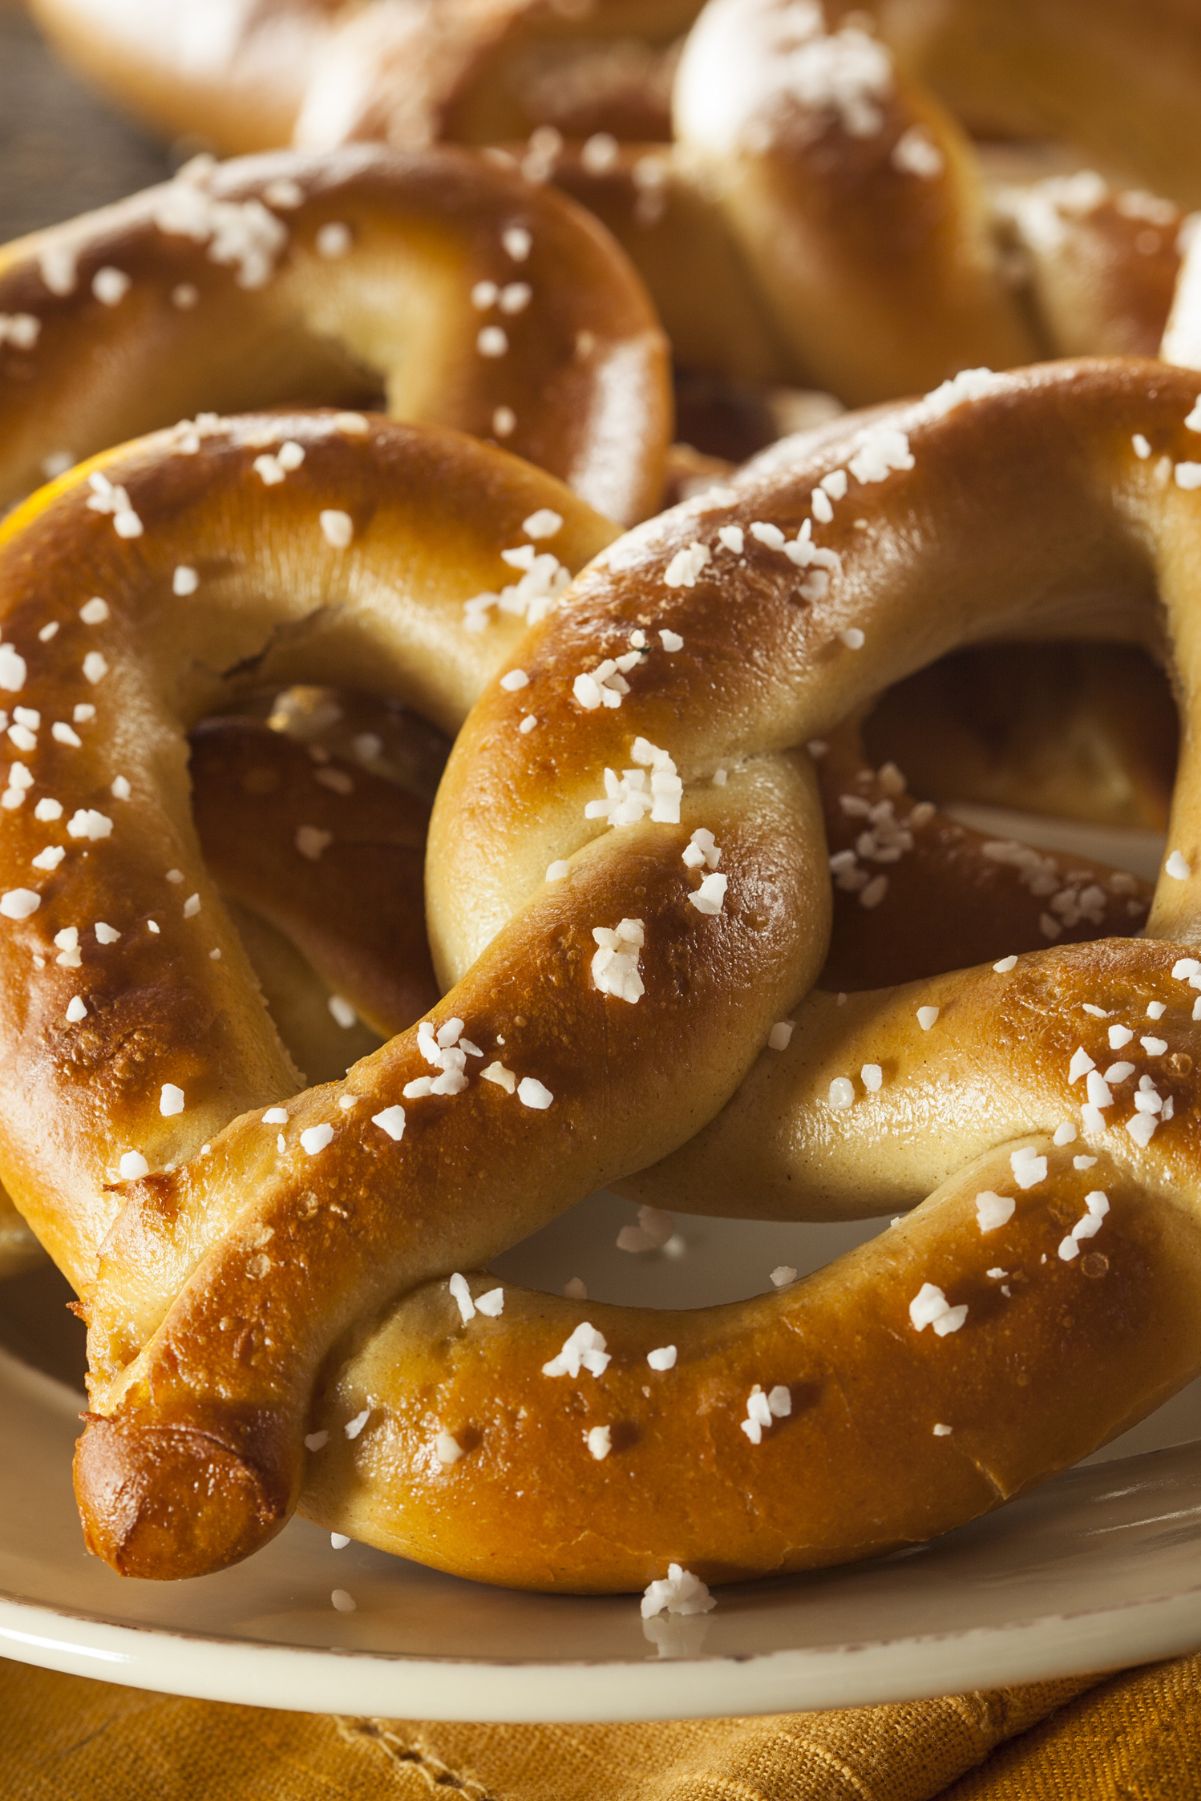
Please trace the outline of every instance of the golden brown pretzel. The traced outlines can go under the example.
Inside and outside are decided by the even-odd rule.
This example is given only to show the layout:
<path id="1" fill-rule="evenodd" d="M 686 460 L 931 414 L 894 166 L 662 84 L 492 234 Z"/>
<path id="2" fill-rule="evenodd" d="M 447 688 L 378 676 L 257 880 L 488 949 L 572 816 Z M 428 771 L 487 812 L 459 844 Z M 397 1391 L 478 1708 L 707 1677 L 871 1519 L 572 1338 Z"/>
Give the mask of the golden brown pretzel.
<path id="1" fill-rule="evenodd" d="M 418 667 L 405 645 L 414 620 L 377 610 L 381 581 L 413 597 L 409 519 L 445 559 L 428 614 L 458 619 L 465 595 L 492 575 L 482 539 L 509 536 L 538 492 L 560 494 L 562 548 L 574 562 L 597 525 L 547 480 L 468 445 L 380 426 L 356 441 L 321 423 L 285 422 L 309 447 L 300 477 L 258 506 L 256 538 L 230 557 L 229 507 L 248 484 L 256 427 L 215 434 L 205 462 L 134 448 L 107 471 L 147 528 L 134 560 L 87 507 L 82 478 L 27 506 L 0 538 L 5 638 L 49 714 L 78 680 L 67 632 L 36 650 L 33 626 L 65 613 L 55 570 L 106 574 L 122 657 L 115 715 L 148 728 L 118 740 L 139 806 L 51 873 L 38 901 L 6 901 L 11 951 L 42 954 L 64 910 L 105 906 L 119 870 L 128 917 L 160 904 L 168 844 L 202 897 L 151 946 L 136 932 L 87 957 L 91 1055 L 109 1052 L 135 977 L 143 1010 L 171 965 L 174 1004 L 147 1017 L 100 1084 L 62 1062 L 64 975 L 51 963 L 4 1014 L 3 1172 L 37 1223 L 86 1269 L 100 1228 L 113 1220 L 87 1299 L 96 1409 L 81 1446 L 77 1481 L 94 1544 L 122 1568 L 163 1575 L 201 1569 L 253 1548 L 295 1503 L 313 1380 L 334 1342 L 352 1330 L 309 1423 L 338 1432 L 354 1391 L 370 1401 L 364 1431 L 314 1467 L 317 1509 L 380 1542 L 494 1580 L 592 1588 L 638 1585 L 681 1554 L 710 1577 L 830 1561 L 940 1529 L 1089 1448 L 1196 1368 L 1197 1226 L 1168 1193 L 1191 1182 L 1191 962 L 1171 943 L 1046 951 L 1004 971 L 970 972 L 842 1008 L 813 1006 L 777 1068 L 798 1081 L 789 1149 L 795 1186 L 848 1209 L 941 1188 L 912 1220 L 811 1282 L 770 1298 L 690 1317 L 598 1310 L 605 1348 L 571 1305 L 506 1294 L 503 1316 L 466 1321 L 438 1283 L 373 1316 L 422 1279 L 485 1256 L 595 1182 L 638 1168 L 685 1139 L 740 1079 L 787 995 L 800 996 L 822 959 L 827 906 L 806 742 L 861 707 L 881 683 L 960 641 L 1000 630 L 1151 632 L 1157 580 L 1183 685 L 1190 687 L 1195 382 L 1149 365 L 1085 365 L 955 388 L 796 467 L 747 479 L 732 498 L 676 510 L 603 555 L 518 655 L 529 680 L 491 686 L 460 736 L 434 819 L 431 916 L 454 1008 L 525 1089 L 470 1077 L 460 1093 L 423 1094 L 432 1066 L 407 1033 L 355 1069 L 345 1118 L 326 1089 L 292 1101 L 281 1155 L 260 1106 L 281 1072 L 260 1018 L 225 986 L 234 944 L 199 873 L 167 747 L 252 637 L 269 638 L 272 670 L 415 688 L 435 717 L 462 692 L 473 635 L 451 634 L 446 659 Z M 1146 1107 L 1130 1109 L 1116 1069 L 1079 1116 L 1072 1046 L 1135 1030 L 1147 1001 L 1162 1009 L 1139 1051 Z M 1188 941 L 1198 821 L 1187 749 L 1155 931 Z M 572 684 L 634 629 L 683 637 L 644 658 L 618 708 L 579 709 Z M 337 570 L 341 609 L 311 619 L 307 644 L 271 628 L 332 579 L 316 516 L 337 495 L 356 519 L 352 553 Z M 644 925 L 638 1002 L 593 987 L 593 924 L 616 924 L 634 901 Z M 584 814 L 606 766 L 655 769 L 659 822 L 607 830 Z M 36 778 L 80 806 L 111 777 L 113 740 L 106 712 L 89 751 L 45 746 Z M 160 600 L 180 529 L 224 560 L 185 634 Z M 95 1174 L 111 1141 L 182 1160 L 96 1205 Z M 872 1036 L 887 1078 L 847 1106 L 812 1090 L 838 1054 L 862 1054 Z M 976 1197 L 1017 1182 L 1024 1196 L 998 1240 L 981 1236 Z M 192 1095 L 172 1126 L 155 1113 L 156 1078 L 189 1057 Z M 716 833 L 728 892 L 680 858 L 700 826 Z M 0 847 L 5 881 L 26 873 L 31 814 L 20 806 Z M 370 1113 L 417 1080 L 401 1144 Z M 679 1344 L 678 1368 L 651 1385 L 644 1357 L 663 1331 Z M 486 474 L 490 519 L 457 505 L 456 481 Z M 1097 1161 L 1084 1171 L 1050 1134 L 1070 1123 Z M 448 1090 L 460 1087 L 453 1029 L 436 1055 Z M 638 737 L 670 749 L 685 791 L 664 756 L 626 762 Z M 68 1141 L 40 1130 L 48 1106 L 80 1124 Z M 880 1148 L 898 1117 L 940 1127 Z M 1015 1274 L 1007 1296 L 986 1273 L 1000 1248 Z M 981 1080 L 1001 1036 L 1006 1086 Z M 537 1532 L 511 1532 L 515 1486 Z M 196 1146 L 242 1100 L 259 1107 Z M 916 1007 L 959 1016 L 939 1037 Z M 1066 1309 L 1082 1364 L 1061 1354 Z M 609 798 L 639 812 L 629 778 Z M 898 530 L 911 554 L 881 557 Z M 383 465 L 387 499 L 366 504 Z M 488 1207 L 478 1204 L 487 1141 Z"/>
<path id="2" fill-rule="evenodd" d="M 681 362 L 747 379 L 816 384 L 853 403 L 910 392 L 968 365 L 1008 366 L 1042 355 L 1156 352 L 1179 273 L 1180 208 L 1201 203 L 1193 117 L 1201 60 L 1193 0 L 1162 0 L 1137 12 L 1089 0 L 877 0 L 865 7 L 848 0 L 666 0 L 634 7 L 628 0 L 382 0 L 354 9 L 313 0 L 226 0 L 201 14 L 178 0 L 37 0 L 37 11 L 65 47 L 136 108 L 215 135 L 222 147 L 247 147 L 231 118 L 320 148 L 355 136 L 409 145 L 439 139 L 498 144 L 540 125 L 522 162 L 530 174 L 553 177 L 593 208 L 623 240 L 651 285 Z M 658 73 L 646 83 L 650 128 L 619 98 L 605 117 L 615 46 L 633 36 Z M 655 97 L 672 62 L 661 51 L 690 25 L 673 90 L 674 145 L 644 141 L 671 135 Z M 565 65 L 585 70 L 601 100 L 590 116 Z M 267 104 L 247 107 L 243 95 L 266 89 Z"/>
<path id="3" fill-rule="evenodd" d="M 19 241 L 0 253 L 0 394 L 5 430 L 0 456 L 0 503 L 11 501 L 63 466 L 139 432 L 200 412 L 289 402 L 358 404 L 382 393 L 389 412 L 497 438 L 568 482 L 594 504 L 621 520 L 644 516 L 660 499 L 671 420 L 665 344 L 644 291 L 614 246 L 583 214 L 482 159 L 449 150 L 402 156 L 360 146 L 332 156 L 280 156 L 187 167 L 174 181 L 96 214 Z M 263 464 L 262 480 L 278 479 L 282 471 Z"/>

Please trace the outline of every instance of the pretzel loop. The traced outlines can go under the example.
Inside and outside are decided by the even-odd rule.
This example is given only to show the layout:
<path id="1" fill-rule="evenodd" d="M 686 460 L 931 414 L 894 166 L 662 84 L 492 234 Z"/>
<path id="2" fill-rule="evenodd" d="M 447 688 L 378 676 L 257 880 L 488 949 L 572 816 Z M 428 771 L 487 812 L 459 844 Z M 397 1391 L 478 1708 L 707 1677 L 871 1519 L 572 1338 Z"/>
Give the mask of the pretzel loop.
<path id="1" fill-rule="evenodd" d="M 216 166 L 200 158 L 168 183 L 100 212 L 20 241 L 0 252 L 0 313 L 22 326 L 0 337 L 0 391 L 6 432 L 0 455 L 0 503 L 14 500 L 69 463 L 192 413 L 276 405 L 371 402 L 380 391 L 391 414 L 492 439 L 547 469 L 619 521 L 639 518 L 660 502 L 670 421 L 667 351 L 657 320 L 637 279 L 602 231 L 577 208 L 482 159 L 451 150 L 398 154 L 358 145 L 328 156 L 268 155 Z"/>

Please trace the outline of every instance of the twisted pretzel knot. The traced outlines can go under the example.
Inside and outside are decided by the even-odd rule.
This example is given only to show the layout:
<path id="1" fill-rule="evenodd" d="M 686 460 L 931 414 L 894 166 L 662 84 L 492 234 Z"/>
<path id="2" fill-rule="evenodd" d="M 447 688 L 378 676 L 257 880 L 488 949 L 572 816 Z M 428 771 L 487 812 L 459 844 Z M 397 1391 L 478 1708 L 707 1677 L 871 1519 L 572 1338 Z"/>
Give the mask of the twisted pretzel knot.
<path id="1" fill-rule="evenodd" d="M 652 5 L 606 0 L 564 7 L 553 0 L 463 0 L 358 6 L 228 0 L 218 27 L 182 29 L 184 9 L 155 0 L 153 30 L 143 0 L 37 0 L 49 29 L 132 104 L 241 149 L 287 137 L 321 148 L 356 136 L 412 145 L 443 139 L 496 145 L 538 130 L 522 162 L 528 173 L 557 180 L 604 217 L 643 269 L 682 363 L 756 381 L 810 382 L 854 403 L 912 392 L 968 365 L 1012 366 L 1050 355 L 1156 353 L 1168 319 L 1180 268 L 1180 208 L 1201 200 L 1192 105 L 1201 70 L 1191 6 L 1161 6 L 1132 25 L 1089 0 L 975 0 L 972 5 L 883 0 L 866 8 L 846 0 L 664 0 Z M 1168 337 L 1174 358 L 1201 356 L 1195 301 Z M 1034 157 L 978 152 L 967 133 L 1035 142 Z M 1125 189 L 1111 192 L 1090 165 L 1112 172 Z"/>
<path id="2" fill-rule="evenodd" d="M 254 536 L 237 535 L 262 422 L 217 429 L 196 458 L 154 442 L 107 465 L 146 530 L 122 544 L 78 476 L 15 515 L 0 538 L 6 660 L 46 719 L 60 717 L 78 685 L 76 591 L 106 587 L 119 649 L 90 739 L 39 751 L 35 779 L 79 824 L 56 867 L 27 890 L 36 813 L 22 806 L 0 852 L 13 958 L 47 965 L 3 996 L 3 1177 L 85 1291 L 94 1386 L 76 1477 L 91 1542 L 121 1568 L 152 1575 L 196 1572 L 252 1550 L 296 1503 L 306 1422 L 333 1436 L 311 1462 L 309 1508 L 371 1539 L 451 1569 L 534 1586 L 635 1587 L 677 1556 L 712 1577 L 814 1564 L 930 1535 L 1082 1453 L 1194 1372 L 1198 1278 L 1192 1213 L 1191 1012 L 1191 875 L 1160 883 L 1149 942 L 1041 952 L 1005 972 L 972 971 L 834 1007 L 816 1000 L 765 1082 L 789 1095 L 793 1186 L 847 1210 L 936 1191 L 909 1221 L 794 1290 L 694 1316 L 579 1307 L 510 1290 L 468 1321 L 436 1277 L 483 1260 L 592 1186 L 644 1166 L 693 1135 L 744 1077 L 773 1020 L 809 986 L 824 957 L 829 904 L 813 778 L 803 749 L 896 675 L 959 643 L 1007 629 L 1082 631 L 1101 616 L 1117 635 L 1154 633 L 1157 581 L 1183 690 L 1194 680 L 1188 617 L 1196 528 L 1188 452 L 1195 383 L 1152 366 L 1083 365 L 955 388 L 794 468 L 781 461 L 721 499 L 675 510 L 604 553 L 518 652 L 526 683 L 490 684 L 460 737 L 436 809 L 429 857 L 435 953 L 453 988 L 436 1015 L 442 1046 L 410 1030 L 350 1072 L 345 1112 L 330 1087 L 288 1102 L 282 1152 L 262 1111 L 288 1075 L 190 839 L 181 733 L 256 646 L 273 678 L 321 674 L 405 696 L 448 721 L 481 683 L 479 637 L 460 631 L 463 602 L 497 582 L 497 554 L 535 507 L 559 512 L 558 554 L 575 567 L 609 531 L 546 477 L 479 448 L 396 426 L 274 421 L 307 446 L 302 469 L 254 507 Z M 1094 1006 L 1133 1037 L 1149 1001 L 1163 1008 L 1142 1048 L 1144 1109 L 1127 1107 L 1137 1069 L 1091 1080 L 1081 1114 L 1074 1046 L 1108 1058 Z M 573 684 L 634 632 L 678 634 L 632 670 L 619 707 L 581 708 Z M 628 779 L 609 800 L 640 819 L 611 829 L 584 811 L 638 740 L 669 749 L 677 770 L 649 751 L 658 821 Z M 68 973 L 46 955 L 63 922 L 121 912 L 121 934 Z M 846 1108 L 816 1094 L 834 1056 L 861 1055 L 870 1038 L 884 1080 Z M 641 920 L 636 1001 L 628 967 L 596 982 L 592 930 Z M 184 620 L 164 600 L 181 533 L 197 547 L 204 581 Z M 107 836 L 92 814 L 117 756 L 136 802 Z M 160 1168 L 97 1196 L 114 1145 L 126 1142 Z M 1187 863 L 1197 841 L 1187 740 L 1172 833 Z M 702 828 L 722 847 L 723 896 L 682 858 Z M 350 547 L 323 546 L 316 518 L 337 496 L 355 523 Z M 493 1067 L 486 1081 L 446 1027 L 456 1013 Z M 201 903 L 169 908 L 168 862 Z M 1018 1207 L 993 1233 L 995 1195 L 1018 1184 Z M 369 1417 L 353 1442 L 337 1432 L 354 1397 Z M 184 1112 L 159 1115 L 159 1079 L 183 1090 Z M 676 1367 L 647 1371 L 647 1351 L 671 1341 Z M 84 995 L 85 1020 L 64 1025 L 68 987 Z M 916 1007 L 940 1006 L 944 1033 L 924 1032 Z M 537 1530 L 512 1534 L 517 1489 Z M 970 600 L 961 589 L 966 547 L 977 558 Z M 1007 1294 L 987 1272 L 1003 1255 Z"/>
<path id="3" fill-rule="evenodd" d="M 374 381 L 363 363 L 390 373 L 390 402 L 482 428 L 497 394 L 470 342 L 475 310 L 456 349 L 470 286 L 507 266 L 513 230 L 529 235 L 530 297 L 504 381 L 539 390 L 521 408 L 517 441 L 599 493 L 637 503 L 661 480 L 666 407 L 654 321 L 616 256 L 553 198 L 521 189 L 509 176 L 441 154 L 418 159 L 357 151 L 323 160 L 277 156 L 216 171 L 193 166 L 173 185 L 10 248 L 0 266 L 0 313 L 9 323 L 0 365 L 0 402 L 5 428 L 0 491 L 19 494 L 38 469 L 57 468 L 65 435 L 82 450 L 179 409 L 198 412 L 216 399 L 284 399 L 331 385 L 343 400 Z M 314 969 L 384 1033 L 405 1025 L 433 996 L 421 931 L 420 864 L 426 814 L 356 771 L 341 771 L 339 799 L 313 790 L 308 762 L 282 739 L 246 725 L 216 725 L 193 741 L 191 771 L 200 835 L 290 1050 L 310 1077 L 329 1075 L 372 1045 L 369 1032 L 333 1027 Z M 1038 943 L 1032 898 L 997 865 L 971 865 L 971 836 L 945 822 L 919 838 L 904 881 L 878 919 L 909 957 L 893 957 L 885 974 L 916 973 L 904 922 L 946 909 L 940 884 L 909 909 L 903 902 L 947 864 L 989 884 L 989 903 L 941 926 L 939 949 L 957 941 L 962 962 L 1001 939 L 1006 946 Z M 453 272 L 456 307 L 443 312 L 444 360 L 466 365 L 471 378 L 433 393 L 418 386 L 402 306 L 367 340 L 381 274 L 399 303 L 433 270 L 445 288 L 439 250 Z M 846 984 L 876 973 L 885 932 L 864 933 L 864 915 L 849 906 L 839 915 L 833 978 Z M 19 1269 L 34 1246 L 7 1198 L 0 1192 L 0 1266 Z M 296 886 L 298 830 L 332 832 L 335 803 L 343 815 L 335 844 Z M 849 746 L 828 765 L 827 804 L 835 832 L 852 822 L 839 797 L 850 778 Z M 352 237 L 340 246 L 332 289 L 319 246 L 330 228 Z M 241 353 L 284 334 L 290 352 L 266 360 Z M 629 426 L 618 467 L 607 449 L 618 420 Z M 256 466 L 263 481 L 287 474 L 267 451 Z M 1113 926 L 1129 926 L 1122 897 L 1113 896 Z"/>

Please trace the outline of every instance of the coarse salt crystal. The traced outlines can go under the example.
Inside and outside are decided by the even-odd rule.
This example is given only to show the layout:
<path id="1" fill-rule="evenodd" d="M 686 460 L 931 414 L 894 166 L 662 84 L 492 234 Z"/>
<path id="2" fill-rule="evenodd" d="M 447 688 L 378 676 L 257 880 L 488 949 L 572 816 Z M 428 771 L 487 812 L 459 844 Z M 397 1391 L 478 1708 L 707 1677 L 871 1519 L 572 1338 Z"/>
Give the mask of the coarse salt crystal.
<path id="1" fill-rule="evenodd" d="M 701 1580 L 678 1563 L 671 1562 L 665 1578 L 652 1581 L 645 1590 L 640 1603 L 641 1618 L 646 1621 L 665 1613 L 684 1616 L 707 1613 L 717 1604 L 715 1598 Z"/>
<path id="2" fill-rule="evenodd" d="M 1030 1146 L 1024 1146 L 1011 1153 L 1010 1160 L 1012 1174 L 1019 1188 L 1026 1190 L 1042 1182 L 1047 1176 L 1047 1159 L 1045 1155 L 1040 1155 Z"/>
<path id="3" fill-rule="evenodd" d="M 556 1356 L 542 1366 L 542 1374 L 552 1377 L 570 1376 L 576 1379 L 584 1369 L 597 1378 L 603 1373 L 610 1361 L 604 1336 L 586 1320 L 580 1323 L 571 1333 Z"/>
<path id="4" fill-rule="evenodd" d="M 404 1106 L 393 1104 L 372 1117 L 371 1123 L 377 1126 L 394 1142 L 398 1142 L 403 1138 L 406 1118 Z"/>
<path id="5" fill-rule="evenodd" d="M 1016 1209 L 1015 1199 L 987 1190 L 978 1193 L 975 1198 L 976 1212 L 979 1229 L 982 1235 L 998 1229 L 1008 1223 Z"/>
<path id="6" fill-rule="evenodd" d="M 936 1285 L 926 1281 L 909 1305 L 909 1315 L 914 1329 L 920 1332 L 929 1324 L 937 1336 L 944 1336 L 959 1329 L 967 1316 L 968 1309 L 966 1303 L 951 1307 L 943 1290 Z"/>
<path id="7" fill-rule="evenodd" d="M 327 542 L 336 549 L 345 549 L 350 545 L 354 532 L 353 521 L 347 512 L 337 509 L 323 509 L 319 515 L 320 529 Z"/>

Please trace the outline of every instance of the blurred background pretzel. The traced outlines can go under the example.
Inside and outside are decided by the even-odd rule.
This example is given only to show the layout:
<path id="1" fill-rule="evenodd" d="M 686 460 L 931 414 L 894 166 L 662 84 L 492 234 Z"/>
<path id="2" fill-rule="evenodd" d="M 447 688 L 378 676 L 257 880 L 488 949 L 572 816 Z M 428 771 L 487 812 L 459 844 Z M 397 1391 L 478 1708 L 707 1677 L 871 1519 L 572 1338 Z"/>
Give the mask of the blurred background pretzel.
<path id="1" fill-rule="evenodd" d="M 467 1029 L 440 1018 L 440 1037 L 404 1035 L 351 1072 L 347 1085 L 289 1102 L 285 1121 L 246 1114 L 204 1147 L 195 1142 L 275 1069 L 258 1013 L 231 999 L 238 952 L 198 869 L 162 731 L 244 658 L 227 652 L 306 602 L 288 585 L 301 557 L 310 593 L 324 580 L 311 535 L 340 493 L 355 530 L 327 536 L 346 560 L 342 607 L 312 617 L 306 640 L 272 631 L 265 660 L 294 678 L 317 650 L 327 671 L 389 691 L 414 679 L 435 719 L 460 691 L 471 636 L 458 631 L 424 674 L 408 661 L 406 615 L 378 609 L 381 579 L 412 593 L 403 527 L 413 508 L 448 551 L 448 588 L 424 605 L 458 618 L 490 525 L 509 536 L 537 488 L 533 471 L 494 466 L 487 522 L 449 491 L 487 467 L 484 452 L 400 431 L 286 421 L 307 452 L 298 474 L 255 508 L 259 530 L 230 558 L 229 497 L 247 484 L 263 424 L 213 432 L 203 459 L 138 448 L 23 509 L 0 544 L 8 660 L 23 658 L 30 698 L 62 703 L 74 679 L 68 631 L 24 657 L 33 622 L 59 616 L 53 546 L 69 545 L 73 580 L 105 571 L 121 661 L 89 748 L 44 746 L 37 775 L 72 803 L 104 782 L 116 720 L 157 721 L 147 740 L 118 735 L 139 805 L 108 833 L 88 808 L 41 890 L 5 890 L 12 945 L 39 956 L 63 910 L 117 900 L 134 916 L 163 886 L 164 831 L 196 896 L 148 943 L 136 931 L 88 952 L 85 974 L 52 966 L 5 1004 L 4 1173 L 43 1232 L 85 1270 L 110 1219 L 96 1280 L 88 1283 L 95 1407 L 77 1473 L 93 1543 L 126 1570 L 184 1574 L 246 1552 L 294 1503 L 312 1381 L 341 1331 L 360 1326 L 351 1361 L 323 1392 L 336 1418 L 354 1384 L 369 1383 L 365 1441 L 317 1466 L 318 1504 L 369 1538 L 466 1572 L 542 1586 L 627 1587 L 683 1554 L 709 1577 L 818 1562 L 929 1534 L 1074 1456 L 1151 1404 L 1195 1368 L 1195 1224 L 1162 1195 L 1164 1159 L 1187 1182 L 1190 965 L 1171 945 L 1062 949 L 872 1001 L 853 1022 L 883 1021 L 874 1079 L 839 1076 L 792 1147 L 802 1188 L 861 1204 L 925 1189 L 934 1155 L 947 1183 L 908 1225 L 795 1291 L 689 1320 L 605 1309 L 610 1336 L 563 1303 L 492 1295 L 482 1310 L 428 1288 L 372 1329 L 375 1308 L 458 1252 L 470 1263 L 583 1190 L 686 1140 L 750 1064 L 786 994 L 802 994 L 825 956 L 823 851 L 804 744 L 853 714 L 882 682 L 965 639 L 1011 629 L 1150 633 L 1157 578 L 1185 688 L 1196 527 L 1188 452 L 1196 384 L 1150 367 L 1087 365 L 952 389 L 907 412 L 643 528 L 598 560 L 474 711 L 440 790 L 430 868 L 434 943 Z M 1097 1072 L 1080 1115 L 1075 1038 L 1131 1044 L 1136 996 L 1157 1026 L 1140 1040 L 1142 1106 L 1104 1118 L 1139 1064 Z M 1154 929 L 1188 938 L 1193 833 L 1187 760 Z M 160 603 L 180 529 L 226 559 L 184 627 Z M 614 707 L 585 705 L 575 682 L 632 630 L 659 637 Z M 1008 978 L 979 1017 L 1012 1033 L 1004 1085 L 963 1066 L 977 993 Z M 90 1162 L 124 1134 L 179 1168 L 143 1177 L 135 1150 L 121 1195 L 97 1204 Z M 157 961 L 186 995 L 112 1056 L 131 974 L 142 1005 Z M 642 1337 L 668 1322 L 679 1339 L 675 1381 L 648 1387 Z M 84 1059 L 54 1022 L 67 983 L 87 989 Z M 954 1007 L 960 1091 L 942 1093 L 956 1067 L 926 1034 Z M 89 1126 L 51 1143 L 33 1115 L 46 1104 Z M 20 806 L 3 848 L 10 880 L 35 817 Z M 539 1523 L 523 1547 L 509 1530 L 517 1480 Z M 1061 1357 L 1058 1321 L 1068 1306 L 1089 1381 Z M 478 1132 L 502 1152 L 481 1217 Z M 564 494 L 564 549 L 595 528 Z M 995 1289 L 993 1225 L 1021 1278 Z M 884 1156 L 894 1103 L 919 1130 Z M 186 1079 L 155 1111 L 156 1076 L 169 1060 Z M 497 1367 L 513 1375 L 513 1412 L 494 1418 Z M 393 478 L 367 507 L 364 468 L 382 460 Z M 144 525 L 132 557 L 113 523 L 129 512 Z M 147 689 L 138 671 L 165 657 L 176 675 Z M 790 1068 L 802 1072 L 822 1037 L 804 1030 Z M 642 934 L 621 935 L 619 907 L 634 898 Z M 617 934 L 612 960 L 598 959 L 591 925 Z M 103 1088 L 84 1074 L 107 1040 Z M 959 586 L 968 545 L 976 579 L 970 601 Z M 474 1080 L 473 1025 L 491 1073 Z M 915 554 L 880 557 L 897 529 Z M 311 1274 L 320 1269 L 323 1317 L 313 1318 Z"/>
<path id="2" fill-rule="evenodd" d="M 1052 354 L 1155 352 L 1166 326 L 1179 271 L 1182 211 L 1201 202 L 1201 178 L 1192 125 L 1200 52 L 1191 0 L 1171 0 L 1128 14 L 1084 0 L 879 0 L 865 7 L 845 0 L 570 0 L 377 0 L 351 5 L 318 0 L 220 0 L 199 10 L 180 0 L 34 0 L 34 11 L 71 60 L 156 127 L 240 150 L 288 140 L 320 147 L 360 136 L 407 146 L 445 140 L 481 145 L 531 140 L 521 159 L 528 174 L 557 180 L 598 212 L 629 248 L 653 291 L 681 364 L 739 379 L 818 386 L 853 404 L 911 392 L 974 363 L 1005 366 Z M 1194 324 L 1176 330 L 1174 354 L 1199 352 Z"/>

